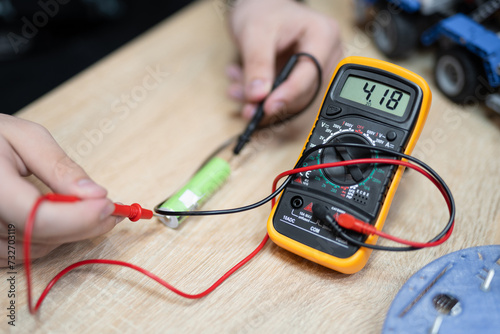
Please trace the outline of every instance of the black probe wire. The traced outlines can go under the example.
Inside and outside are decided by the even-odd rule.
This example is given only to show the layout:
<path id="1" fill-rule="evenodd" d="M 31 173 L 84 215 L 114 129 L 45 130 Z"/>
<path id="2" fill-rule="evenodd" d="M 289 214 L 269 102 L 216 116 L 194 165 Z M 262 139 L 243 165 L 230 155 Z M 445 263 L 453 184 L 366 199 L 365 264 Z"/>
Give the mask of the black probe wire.
<path id="1" fill-rule="evenodd" d="M 350 143 L 330 143 L 318 145 L 305 151 L 295 166 L 295 168 L 300 167 L 311 154 L 321 149 L 339 147 L 339 146 L 361 148 L 377 152 L 382 152 L 392 156 L 408 160 L 424 169 L 442 186 L 445 193 L 449 200 L 450 206 L 450 217 L 447 223 L 441 232 L 428 242 L 433 242 L 442 239 L 453 225 L 455 220 L 456 208 L 453 196 L 449 188 L 443 179 L 429 166 L 417 158 L 405 154 L 381 147 L 374 147 L 366 144 Z M 265 198 L 252 204 L 236 208 L 216 210 L 198 211 L 170 211 L 159 208 L 160 204 L 155 207 L 154 211 L 158 214 L 166 216 L 198 216 L 221 215 L 238 213 L 254 209 L 267 203 L 279 194 L 292 180 L 292 176 L 288 176 L 284 182 L 271 194 Z M 359 241 L 347 235 L 344 229 L 337 225 L 338 229 L 335 230 L 346 240 L 356 246 L 385 251 L 409 251 L 421 249 L 417 247 L 397 247 L 381 246 L 369 244 Z"/>
<path id="2" fill-rule="evenodd" d="M 272 193 L 265 198 L 259 201 L 252 204 L 240 207 L 228 209 L 213 210 L 197 211 L 175 211 L 165 210 L 160 208 L 161 203 L 154 207 L 155 213 L 160 215 L 167 216 L 203 216 L 222 215 L 229 214 L 238 213 L 251 210 L 261 206 L 269 202 L 281 192 L 290 181 L 292 177 L 288 176 L 286 180 Z"/>

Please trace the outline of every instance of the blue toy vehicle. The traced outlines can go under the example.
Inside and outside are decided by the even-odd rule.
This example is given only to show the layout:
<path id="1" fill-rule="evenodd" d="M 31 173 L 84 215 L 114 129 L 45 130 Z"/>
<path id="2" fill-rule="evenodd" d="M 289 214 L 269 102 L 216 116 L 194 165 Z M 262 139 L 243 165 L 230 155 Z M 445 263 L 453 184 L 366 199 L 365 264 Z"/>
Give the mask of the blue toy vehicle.
<path id="1" fill-rule="evenodd" d="M 500 113 L 500 96 L 497 92 L 500 85 L 500 39 L 497 35 L 500 29 L 499 18 L 500 0 L 355 0 L 358 23 L 368 23 L 372 24 L 373 39 L 378 49 L 389 58 L 400 58 L 408 56 L 420 43 L 425 46 L 436 45 L 438 50 L 434 71 L 435 80 L 438 87 L 452 101 L 463 104 L 474 103 L 479 100 L 486 100 L 486 105 Z"/>

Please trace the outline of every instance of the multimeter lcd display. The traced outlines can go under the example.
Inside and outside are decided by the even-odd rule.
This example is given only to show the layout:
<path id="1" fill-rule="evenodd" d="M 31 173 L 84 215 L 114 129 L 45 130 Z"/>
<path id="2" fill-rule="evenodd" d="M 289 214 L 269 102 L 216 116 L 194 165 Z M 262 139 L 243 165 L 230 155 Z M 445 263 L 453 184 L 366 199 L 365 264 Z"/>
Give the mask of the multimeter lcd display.
<path id="1" fill-rule="evenodd" d="M 404 92 L 396 89 L 393 87 L 374 81 L 354 76 L 349 76 L 346 81 L 340 93 L 340 97 L 364 105 L 401 117 L 405 111 L 410 99 L 410 94 Z"/>

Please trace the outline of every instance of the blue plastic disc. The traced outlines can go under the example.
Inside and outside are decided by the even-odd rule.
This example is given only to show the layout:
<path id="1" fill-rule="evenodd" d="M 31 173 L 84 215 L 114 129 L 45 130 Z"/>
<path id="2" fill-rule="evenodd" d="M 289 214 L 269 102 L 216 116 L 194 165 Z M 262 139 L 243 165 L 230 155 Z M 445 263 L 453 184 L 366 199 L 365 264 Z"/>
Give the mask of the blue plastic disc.
<path id="1" fill-rule="evenodd" d="M 387 314 L 382 333 L 386 334 L 403 333 L 500 333 L 500 245 L 474 247 L 458 251 L 446 255 L 430 263 L 416 273 L 408 280 L 395 297 Z"/>

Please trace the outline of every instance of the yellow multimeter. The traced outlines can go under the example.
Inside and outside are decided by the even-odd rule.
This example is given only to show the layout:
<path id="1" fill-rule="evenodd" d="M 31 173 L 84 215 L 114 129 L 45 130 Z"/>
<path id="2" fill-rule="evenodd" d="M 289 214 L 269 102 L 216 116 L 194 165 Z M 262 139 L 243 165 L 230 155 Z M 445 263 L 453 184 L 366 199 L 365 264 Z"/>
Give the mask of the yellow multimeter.
<path id="1" fill-rule="evenodd" d="M 300 167 L 345 160 L 364 158 L 395 158 L 376 151 L 377 146 L 408 154 L 412 152 L 424 125 L 432 98 L 430 88 L 423 78 L 401 67 L 384 61 L 361 57 L 348 57 L 339 63 L 325 95 L 314 125 L 299 157 Z M 404 168 L 390 165 L 371 164 L 319 169 L 295 175 L 282 192 L 268 219 L 268 232 L 271 239 L 279 246 L 310 260 L 343 273 L 354 273 L 364 268 L 372 249 L 355 246 L 342 239 L 328 226 L 324 225 L 313 216 L 312 204 L 326 205 L 335 213 L 348 213 L 375 226 L 378 230 L 382 228 Z M 369 145 L 375 149 L 344 146 L 327 147 L 316 151 L 309 156 L 303 157 L 304 151 L 328 143 L 351 143 Z M 375 244 L 377 237 L 373 235 L 368 237 L 352 232 L 350 236 L 370 244 Z"/>

